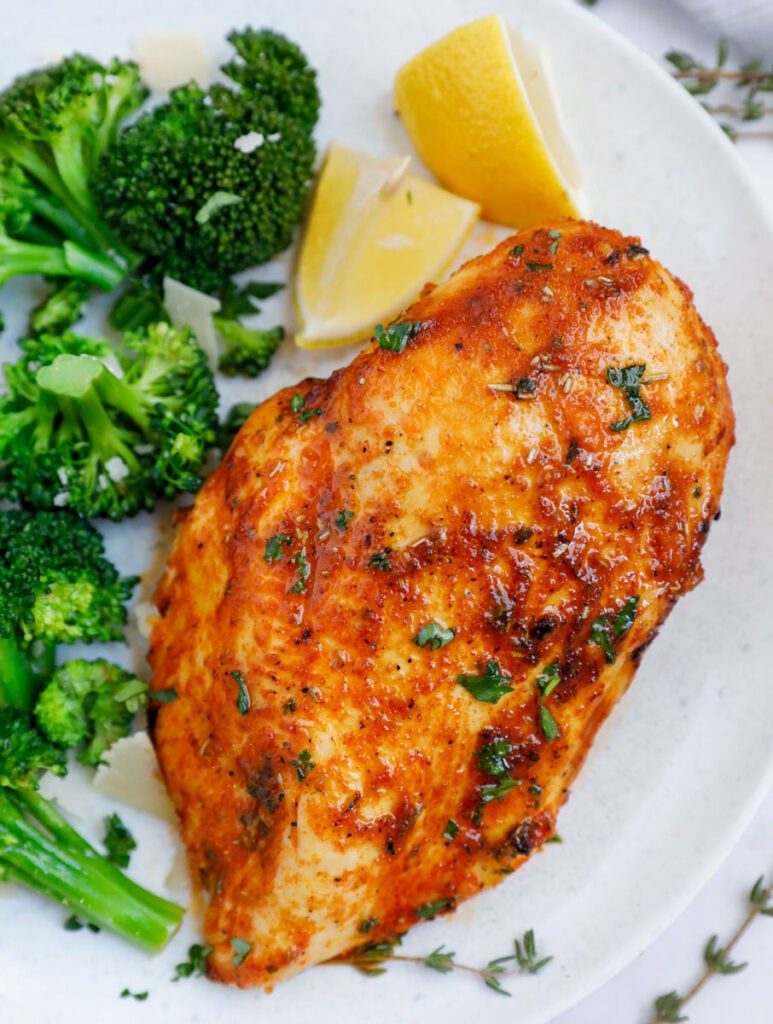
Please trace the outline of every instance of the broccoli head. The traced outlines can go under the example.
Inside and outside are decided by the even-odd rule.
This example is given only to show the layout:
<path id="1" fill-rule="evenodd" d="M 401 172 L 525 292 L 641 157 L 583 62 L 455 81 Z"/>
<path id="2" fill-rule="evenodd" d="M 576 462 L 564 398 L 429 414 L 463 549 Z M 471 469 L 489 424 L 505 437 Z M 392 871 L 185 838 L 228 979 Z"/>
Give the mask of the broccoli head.
<path id="1" fill-rule="evenodd" d="M 77 53 L 53 65 L 19 76 L 0 95 L 0 284 L 18 274 L 40 273 L 86 280 L 108 290 L 114 288 L 139 261 L 98 215 L 92 191 L 92 177 L 103 155 L 113 145 L 123 120 L 143 103 L 147 93 L 135 63 L 114 60 L 106 65 Z"/>
<path id="2" fill-rule="evenodd" d="M 188 330 L 178 330 L 166 323 L 156 323 L 141 331 L 127 332 L 117 349 L 107 341 L 65 333 L 58 335 L 45 334 L 22 342 L 25 356 L 5 369 L 10 391 L 0 399 L 0 496 L 36 508 L 66 507 L 86 516 L 100 516 L 117 520 L 154 507 L 159 499 L 197 490 L 201 483 L 200 468 L 216 434 L 218 394 L 206 358 Z"/>
<path id="3" fill-rule="evenodd" d="M 312 134 L 320 104 L 315 72 L 297 45 L 275 32 L 248 29 L 228 35 L 236 56 L 221 68 L 230 81 L 217 83 L 205 90 L 192 82 L 172 91 L 168 101 L 143 115 L 123 131 L 102 159 L 93 187 L 100 213 L 130 247 L 155 257 L 167 275 L 205 292 L 215 292 L 232 274 L 264 262 L 288 247 L 303 216 L 315 166 L 316 148 Z"/>
<path id="4" fill-rule="evenodd" d="M 53 288 L 45 298 L 32 312 L 30 319 L 30 331 L 31 335 L 63 333 L 83 317 L 90 290 L 89 285 L 82 279 L 56 280 Z"/>
<path id="5" fill-rule="evenodd" d="M 272 356 L 284 337 L 284 329 L 280 326 L 268 329 L 258 329 L 250 328 L 235 320 L 214 316 L 213 321 L 223 346 L 218 365 L 220 371 L 229 376 L 241 375 L 253 378 L 257 376 L 268 366 Z"/>
<path id="6" fill-rule="evenodd" d="M 66 752 L 46 740 L 34 726 L 28 714 L 14 707 L 0 708 L 0 786 L 15 789 L 22 787 L 37 788 L 38 776 L 47 771 L 60 776 L 66 775 Z"/>
<path id="7" fill-rule="evenodd" d="M 128 671 L 104 659 L 92 661 L 74 659 L 64 663 L 56 669 L 38 697 L 35 707 L 37 725 L 50 742 L 68 748 L 79 748 L 78 758 L 85 765 L 98 765 L 107 749 L 117 740 L 128 735 L 135 713 L 147 703 L 148 685 Z"/>
<path id="8" fill-rule="evenodd" d="M 126 604 L 137 581 L 137 577 L 121 577 L 113 564 L 105 557 L 103 537 L 90 524 L 69 512 L 2 510 L 0 514 L 0 707 L 10 705 L 30 712 L 39 685 L 52 671 L 55 645 L 122 639 L 122 627 L 127 621 Z"/>

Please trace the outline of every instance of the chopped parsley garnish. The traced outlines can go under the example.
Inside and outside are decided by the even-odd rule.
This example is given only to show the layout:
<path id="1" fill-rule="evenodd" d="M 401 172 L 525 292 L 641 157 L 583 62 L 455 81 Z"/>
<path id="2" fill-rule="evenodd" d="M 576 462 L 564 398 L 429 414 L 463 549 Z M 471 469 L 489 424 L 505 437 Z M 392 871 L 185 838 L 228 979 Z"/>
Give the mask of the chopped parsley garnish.
<path id="1" fill-rule="evenodd" d="M 298 422 L 304 423 L 316 416 L 322 415 L 324 409 L 317 407 L 305 409 L 305 396 L 298 392 L 292 396 L 290 404 L 291 410 L 297 417 Z"/>
<path id="2" fill-rule="evenodd" d="M 389 351 L 398 353 L 402 352 L 408 343 L 420 332 L 424 325 L 421 321 L 405 321 L 391 324 L 387 329 L 380 323 L 374 329 L 374 336 L 380 347 Z"/>
<path id="3" fill-rule="evenodd" d="M 489 783 L 482 786 L 480 794 L 480 809 L 487 804 L 495 800 L 502 801 L 511 790 L 522 786 L 522 780 L 514 778 L 509 775 L 505 775 L 494 783 Z"/>
<path id="4" fill-rule="evenodd" d="M 446 824 L 443 834 L 443 838 L 452 841 L 454 840 L 459 831 L 459 826 L 453 819 L 449 819 Z"/>
<path id="5" fill-rule="evenodd" d="M 371 917 L 362 921 L 358 927 L 358 932 L 362 934 L 366 934 L 373 930 L 379 923 L 377 917 Z"/>
<path id="6" fill-rule="evenodd" d="M 416 635 L 412 639 L 413 643 L 420 647 L 425 647 L 431 650 L 437 650 L 452 642 L 455 636 L 455 631 L 450 628 L 445 628 L 435 621 L 431 621 L 420 628 Z"/>
<path id="7" fill-rule="evenodd" d="M 519 379 L 515 384 L 514 393 L 517 399 L 529 398 L 533 397 L 537 386 L 536 381 L 526 376 Z"/>
<path id="8" fill-rule="evenodd" d="M 369 559 L 368 565 L 383 571 L 390 571 L 392 567 L 388 551 L 374 553 Z"/>
<path id="9" fill-rule="evenodd" d="M 553 269 L 553 263 L 544 263 L 533 261 L 527 261 L 526 264 L 527 269 L 531 272 L 535 272 L 548 271 Z"/>
<path id="10" fill-rule="evenodd" d="M 335 524 L 338 530 L 342 532 L 346 530 L 349 522 L 354 517 L 354 511 L 343 509 L 337 513 L 335 520 Z"/>
<path id="11" fill-rule="evenodd" d="M 640 389 L 646 368 L 646 364 L 638 364 L 621 368 L 613 367 L 608 367 L 606 371 L 607 382 L 614 387 L 622 390 L 631 411 L 630 415 L 624 419 L 610 424 L 610 429 L 616 432 L 620 432 L 627 429 L 632 423 L 649 420 L 652 414 L 646 402 L 640 393 Z"/>
<path id="12" fill-rule="evenodd" d="M 305 398 L 301 393 L 297 393 L 292 396 L 290 404 L 291 410 L 294 413 L 298 413 L 303 409 L 305 402 Z"/>
<path id="13" fill-rule="evenodd" d="M 188 952 L 188 960 L 184 962 L 177 964 L 175 970 L 175 976 L 171 979 L 175 981 L 193 976 L 201 976 L 205 975 L 207 966 L 207 958 L 213 952 L 214 946 L 205 946 L 196 943 L 190 946 Z"/>
<path id="14" fill-rule="evenodd" d="M 119 867 L 124 868 L 129 867 L 131 852 L 137 847 L 137 843 L 129 830 L 118 815 L 114 814 L 107 816 L 104 820 L 105 829 L 104 842 L 107 860 Z"/>
<path id="15" fill-rule="evenodd" d="M 282 545 L 289 546 L 292 544 L 292 538 L 289 534 L 283 533 L 278 533 L 267 540 L 265 545 L 264 560 L 268 563 L 276 562 L 282 558 Z"/>
<path id="16" fill-rule="evenodd" d="M 552 741 L 560 736 L 560 731 L 557 723 L 544 703 L 559 683 L 560 679 L 558 662 L 554 661 L 537 677 L 536 685 L 540 695 L 539 700 L 539 722 L 545 740 Z"/>
<path id="17" fill-rule="evenodd" d="M 152 699 L 160 703 L 169 703 L 174 702 L 179 697 L 176 689 L 172 687 L 153 691 L 150 693 Z"/>
<path id="18" fill-rule="evenodd" d="M 232 959 L 232 966 L 237 969 L 244 961 L 252 949 L 252 944 L 247 940 L 237 937 L 231 939 L 230 943 L 234 951 L 234 955 Z"/>
<path id="19" fill-rule="evenodd" d="M 498 778 L 508 773 L 507 757 L 512 753 L 513 748 L 511 742 L 505 736 L 498 739 L 484 744 L 476 754 L 480 768 L 488 774 Z"/>
<path id="20" fill-rule="evenodd" d="M 290 763 L 296 770 L 298 781 L 303 781 L 306 776 L 314 769 L 315 765 L 311 757 L 309 750 L 305 749 L 301 751 L 296 759 L 292 759 Z"/>
<path id="21" fill-rule="evenodd" d="M 138 992 L 131 992 L 128 988 L 124 988 L 120 994 L 121 998 L 131 998 L 137 1001 L 146 1001 L 150 993 L 148 991 Z"/>
<path id="22" fill-rule="evenodd" d="M 548 248 L 551 255 L 555 254 L 561 237 L 561 232 L 555 229 L 550 229 L 548 234 L 552 241 Z"/>
<path id="23" fill-rule="evenodd" d="M 414 912 L 415 916 L 427 920 L 432 920 L 443 910 L 453 905 L 455 901 L 453 897 L 449 897 L 429 902 L 415 909 Z"/>
<path id="24" fill-rule="evenodd" d="M 306 409 L 300 412 L 297 417 L 298 421 L 302 423 L 307 422 L 313 418 L 322 415 L 324 411 L 321 407 L 315 407 L 314 408 Z"/>
<path id="25" fill-rule="evenodd" d="M 241 672 L 237 671 L 232 671 L 228 674 L 237 682 L 238 690 L 236 701 L 236 706 L 240 715 L 244 715 L 248 713 L 251 703 L 249 691 L 244 678 Z"/>
<path id="26" fill-rule="evenodd" d="M 306 593 L 306 582 L 310 574 L 310 565 L 306 556 L 305 548 L 302 548 L 294 557 L 298 578 L 290 589 L 290 593 Z"/>
<path id="27" fill-rule="evenodd" d="M 525 245 L 521 243 L 513 247 L 509 250 L 508 255 L 518 258 L 522 256 L 525 250 Z"/>
<path id="28" fill-rule="evenodd" d="M 483 675 L 468 675 L 464 674 L 456 676 L 456 682 L 463 687 L 478 701 L 494 704 L 503 696 L 514 689 L 508 684 L 512 681 L 511 677 L 504 676 L 497 661 L 493 660 L 488 662 Z"/>
<path id="29" fill-rule="evenodd" d="M 591 628 L 590 641 L 602 648 L 607 664 L 613 664 L 617 656 L 616 643 L 632 626 L 636 616 L 640 599 L 639 595 L 635 595 L 627 600 L 613 620 L 609 614 L 602 614 L 594 621 Z"/>

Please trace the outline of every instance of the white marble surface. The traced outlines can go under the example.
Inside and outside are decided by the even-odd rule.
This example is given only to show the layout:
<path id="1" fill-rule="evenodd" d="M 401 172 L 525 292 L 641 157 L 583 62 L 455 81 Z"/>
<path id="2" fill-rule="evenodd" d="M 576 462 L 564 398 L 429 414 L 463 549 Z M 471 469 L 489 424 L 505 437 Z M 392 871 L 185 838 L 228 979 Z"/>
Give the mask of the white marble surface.
<path id="1" fill-rule="evenodd" d="M 773 881 L 773 792 L 759 808 L 747 830 L 719 870 L 678 919 L 628 968 L 571 1010 L 554 1019 L 553 1024 L 648 1024 L 654 1017 L 653 1000 L 665 991 L 687 991 L 703 972 L 702 951 L 706 940 L 715 933 L 725 942 L 746 915 L 748 890 L 761 874 Z M 731 1020 L 751 1024 L 769 1024 L 773 1019 L 773 919 L 758 918 L 736 948 L 734 959 L 749 963 L 743 972 L 725 977 L 716 977 L 681 1011 L 694 1024 L 728 1024 Z M 716 50 L 716 31 L 692 19 L 677 3 L 666 0 L 599 0 L 591 10 L 599 17 L 661 63 L 664 53 L 671 48 L 683 49 L 709 64 Z M 773 211 L 773 139 L 738 141 L 738 151 L 769 208 Z M 731 51 L 736 60 L 758 57 L 758 53 L 736 48 Z M 760 39 L 760 51 L 773 52 L 773 39 Z M 773 131 L 773 116 L 756 125 Z M 765 471 L 773 472 L 773 460 Z M 731 7 L 736 0 L 724 0 Z"/>

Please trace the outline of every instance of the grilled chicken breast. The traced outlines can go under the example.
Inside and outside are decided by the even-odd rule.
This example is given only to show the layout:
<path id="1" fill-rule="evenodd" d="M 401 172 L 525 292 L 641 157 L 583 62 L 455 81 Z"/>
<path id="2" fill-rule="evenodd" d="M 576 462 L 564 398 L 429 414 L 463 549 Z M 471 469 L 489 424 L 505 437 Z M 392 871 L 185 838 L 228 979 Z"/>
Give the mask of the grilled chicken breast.
<path id="1" fill-rule="evenodd" d="M 298 970 L 393 935 L 499 881 L 553 834 L 557 812 L 600 724 L 630 681 L 641 655 L 678 597 L 701 579 L 699 553 L 717 511 L 734 424 L 724 370 L 711 330 L 700 320 L 687 290 L 633 239 L 589 223 L 566 221 L 521 232 L 432 288 L 343 370 L 280 392 L 257 408 L 185 517 L 157 595 L 159 613 L 150 648 L 154 688 L 174 687 L 178 698 L 155 709 L 155 740 L 164 776 L 176 806 L 194 877 L 207 895 L 206 932 L 212 977 L 231 984 L 269 987 Z"/>

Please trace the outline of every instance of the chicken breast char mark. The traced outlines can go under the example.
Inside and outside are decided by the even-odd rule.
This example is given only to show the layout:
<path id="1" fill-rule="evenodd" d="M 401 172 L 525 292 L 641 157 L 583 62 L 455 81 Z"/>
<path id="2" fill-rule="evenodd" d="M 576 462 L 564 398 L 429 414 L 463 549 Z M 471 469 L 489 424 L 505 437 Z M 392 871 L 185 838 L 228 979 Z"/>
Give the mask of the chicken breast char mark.
<path id="1" fill-rule="evenodd" d="M 178 812 L 194 878 L 205 893 L 211 976 L 224 982 L 269 988 L 300 969 L 397 934 L 499 881 L 553 835 L 556 815 L 598 728 L 630 681 L 640 656 L 678 597 L 701 579 L 700 552 L 718 507 L 735 423 L 716 338 L 694 309 L 690 292 L 631 238 L 587 222 L 563 221 L 524 231 L 465 265 L 443 285 L 427 288 L 399 322 L 413 325 L 371 342 L 345 369 L 280 392 L 257 408 L 185 516 L 157 596 L 159 611 L 149 649 L 155 689 L 175 688 L 178 698 L 155 709 L 154 737 L 162 770 Z"/>

